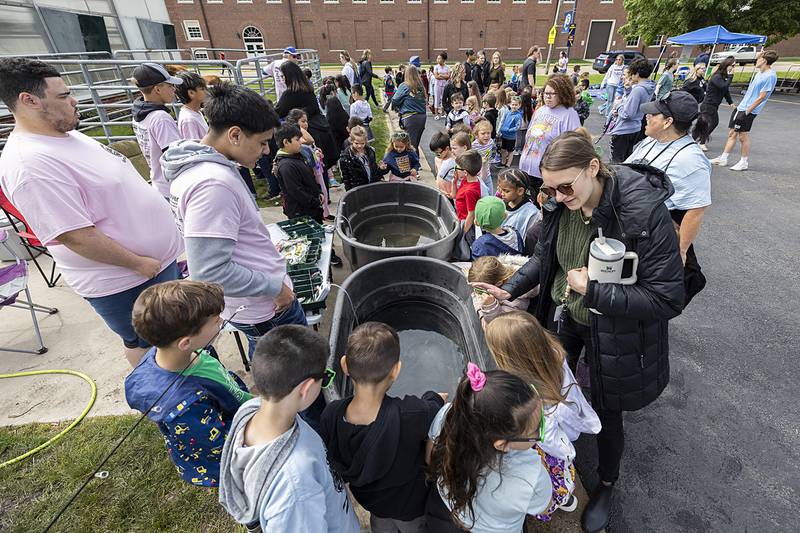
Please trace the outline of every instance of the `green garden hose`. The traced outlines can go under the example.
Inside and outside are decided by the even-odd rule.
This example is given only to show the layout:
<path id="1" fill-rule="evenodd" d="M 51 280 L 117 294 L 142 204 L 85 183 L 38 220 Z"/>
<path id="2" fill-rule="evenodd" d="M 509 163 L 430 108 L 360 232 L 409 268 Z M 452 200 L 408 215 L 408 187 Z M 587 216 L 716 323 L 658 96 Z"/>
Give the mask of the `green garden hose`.
<path id="1" fill-rule="evenodd" d="M 86 416 L 92 407 L 96 399 L 97 393 L 97 388 L 93 379 L 87 375 L 78 371 L 68 370 L 39 370 L 35 371 L 29 371 L 7 374 L 0 374 L 0 379 L 9 378 L 15 378 L 40 375 L 59 374 L 73 375 L 81 378 L 91 386 L 91 398 L 81 414 L 65 428 L 56 435 L 40 445 L 23 454 L 4 462 L 0 463 L 0 468 L 6 467 L 28 458 L 50 446 L 58 441 L 67 433 L 80 423 Z"/>

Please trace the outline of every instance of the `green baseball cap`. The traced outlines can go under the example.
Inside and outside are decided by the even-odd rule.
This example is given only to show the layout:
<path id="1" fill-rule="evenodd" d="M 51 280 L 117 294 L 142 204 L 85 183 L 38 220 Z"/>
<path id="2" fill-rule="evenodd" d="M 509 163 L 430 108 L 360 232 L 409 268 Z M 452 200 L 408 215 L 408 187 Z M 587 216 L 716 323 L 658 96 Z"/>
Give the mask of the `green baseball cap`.
<path id="1" fill-rule="evenodd" d="M 495 196 L 488 196 L 480 199 L 477 203 L 475 209 L 475 221 L 476 225 L 483 229 L 491 231 L 501 226 L 506 217 L 505 204 L 501 199 Z"/>

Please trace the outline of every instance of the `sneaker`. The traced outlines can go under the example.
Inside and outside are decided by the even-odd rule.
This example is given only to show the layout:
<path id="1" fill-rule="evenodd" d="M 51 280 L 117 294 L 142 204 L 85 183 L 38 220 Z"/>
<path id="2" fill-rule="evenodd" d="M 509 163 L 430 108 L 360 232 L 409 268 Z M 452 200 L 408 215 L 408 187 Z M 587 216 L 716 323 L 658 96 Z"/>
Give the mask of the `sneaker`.
<path id="1" fill-rule="evenodd" d="M 338 181 L 334 179 L 330 179 L 329 182 L 329 186 L 332 188 L 337 188 L 342 186 L 342 184 L 338 182 Z"/>
<path id="2" fill-rule="evenodd" d="M 559 509 L 565 512 L 573 512 L 577 508 L 578 502 L 577 498 L 574 494 L 570 494 L 570 499 L 566 502 L 558 506 Z"/>
<path id="3" fill-rule="evenodd" d="M 743 171 L 748 170 L 748 164 L 745 160 L 740 160 L 739 162 L 734 165 L 730 167 L 730 170 L 735 171 Z"/>
<path id="4" fill-rule="evenodd" d="M 342 261 L 340 257 L 339 257 L 332 251 L 331 259 L 330 260 L 330 264 L 333 266 L 337 266 L 337 267 L 342 265 Z"/>
<path id="5" fill-rule="evenodd" d="M 335 221 L 335 216 L 331 215 L 327 215 L 329 216 L 324 217 L 324 220 L 331 221 Z"/>
<path id="6" fill-rule="evenodd" d="M 706 145 L 707 144 L 699 144 L 700 147 L 703 152 L 708 152 L 709 149 L 708 148 Z"/>
<path id="7" fill-rule="evenodd" d="M 519 156 L 521 155 L 521 151 L 519 150 L 515 150 L 512 155 L 515 156 Z"/>
<path id="8" fill-rule="evenodd" d="M 723 167 L 728 165 L 728 161 L 727 157 L 723 157 L 721 156 L 710 160 L 711 165 L 716 165 L 721 166 Z"/>

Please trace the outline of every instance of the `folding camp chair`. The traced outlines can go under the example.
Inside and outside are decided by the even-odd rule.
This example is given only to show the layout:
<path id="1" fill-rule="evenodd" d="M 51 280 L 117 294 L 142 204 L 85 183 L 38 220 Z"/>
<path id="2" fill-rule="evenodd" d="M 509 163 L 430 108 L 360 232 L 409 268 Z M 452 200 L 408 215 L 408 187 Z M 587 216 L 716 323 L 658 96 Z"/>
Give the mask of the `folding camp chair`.
<path id="1" fill-rule="evenodd" d="M 30 310 L 36 336 L 40 347 L 35 350 L 24 350 L 0 347 L 0 351 L 4 351 L 21 353 L 42 354 L 48 350 L 44 345 L 35 312 L 50 314 L 58 313 L 58 309 L 46 307 L 33 303 L 29 289 L 27 285 L 28 277 L 27 263 L 19 258 L 7 243 L 8 235 L 7 230 L 0 230 L 0 243 L 15 259 L 14 264 L 0 268 L 0 308 L 7 306 Z M 27 301 L 19 297 L 22 292 L 26 295 Z"/>
<path id="2" fill-rule="evenodd" d="M 61 276 L 60 272 L 56 277 L 56 265 L 54 260 L 52 264 L 49 275 L 46 274 L 44 269 L 39 263 L 36 258 L 38 254 L 43 254 L 53 259 L 49 251 L 39 239 L 34 235 L 23 216 L 19 211 L 8 199 L 0 188 L 0 209 L 14 229 L 13 233 L 19 238 L 20 242 L 27 252 L 37 269 L 44 279 L 48 287 L 53 288 Z"/>

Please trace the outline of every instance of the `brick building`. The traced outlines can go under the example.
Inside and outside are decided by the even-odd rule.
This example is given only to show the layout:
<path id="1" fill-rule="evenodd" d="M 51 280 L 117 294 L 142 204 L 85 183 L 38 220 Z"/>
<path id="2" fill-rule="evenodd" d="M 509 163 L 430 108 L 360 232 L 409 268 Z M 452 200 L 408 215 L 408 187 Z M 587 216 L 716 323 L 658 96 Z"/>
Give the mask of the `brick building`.
<path id="1" fill-rule="evenodd" d="M 338 63 L 338 51 L 346 49 L 356 56 L 364 49 L 371 49 L 376 62 L 400 62 L 415 54 L 429 61 L 445 49 L 452 60 L 461 59 L 465 49 L 498 49 L 507 60 L 521 60 L 532 44 L 547 48 L 548 33 L 554 22 L 558 0 L 165 0 L 175 30 L 179 47 L 192 49 L 221 48 L 258 50 L 282 48 L 292 43 L 299 48 L 318 49 L 322 63 Z M 628 40 L 618 32 L 626 18 L 622 0 L 579 0 L 575 23 L 576 33 L 570 57 L 592 59 L 602 50 L 640 50 L 650 57 L 658 54 L 659 46 L 648 46 L 638 39 Z M 781 55 L 800 56 L 800 39 L 796 38 L 776 46 Z M 575 1 L 562 0 L 558 25 L 563 22 L 564 13 L 574 8 Z M 558 30 L 555 46 L 559 50 L 566 49 L 567 37 Z"/>

